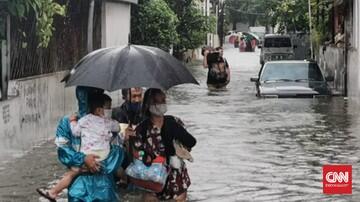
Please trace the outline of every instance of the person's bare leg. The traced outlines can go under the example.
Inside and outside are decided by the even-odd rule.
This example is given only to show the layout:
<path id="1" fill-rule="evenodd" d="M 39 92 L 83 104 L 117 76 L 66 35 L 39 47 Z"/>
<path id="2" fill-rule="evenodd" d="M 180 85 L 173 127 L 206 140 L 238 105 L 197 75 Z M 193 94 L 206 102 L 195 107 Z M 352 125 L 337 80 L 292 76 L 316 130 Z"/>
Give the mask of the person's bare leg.
<path id="1" fill-rule="evenodd" d="M 118 178 L 122 178 L 125 174 L 126 176 L 126 174 L 123 168 L 119 168 L 116 172 L 116 175 Z"/>
<path id="2" fill-rule="evenodd" d="M 187 198 L 187 192 L 185 192 L 183 193 L 177 197 L 175 199 L 176 202 L 186 202 Z"/>
<path id="3" fill-rule="evenodd" d="M 121 168 L 117 170 L 116 175 L 119 179 L 119 182 L 125 184 L 127 184 L 127 176 L 124 170 L 124 169 Z"/>
<path id="4" fill-rule="evenodd" d="M 155 194 L 151 193 L 146 193 L 143 195 L 144 201 L 145 202 L 159 202 L 159 200 L 156 196 Z"/>
<path id="5" fill-rule="evenodd" d="M 80 169 L 71 169 L 71 170 L 65 173 L 63 177 L 54 187 L 49 190 L 49 195 L 54 198 L 56 198 L 61 191 L 69 186 L 73 179 L 81 172 Z"/>

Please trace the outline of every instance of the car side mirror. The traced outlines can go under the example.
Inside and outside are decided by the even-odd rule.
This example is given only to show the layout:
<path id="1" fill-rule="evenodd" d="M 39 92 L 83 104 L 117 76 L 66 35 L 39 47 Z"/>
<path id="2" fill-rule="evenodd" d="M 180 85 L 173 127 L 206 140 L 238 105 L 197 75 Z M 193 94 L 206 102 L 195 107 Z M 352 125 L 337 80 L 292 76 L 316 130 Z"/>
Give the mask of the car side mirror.
<path id="1" fill-rule="evenodd" d="M 296 45 L 294 45 L 293 48 L 296 49 L 299 47 Z"/>
<path id="2" fill-rule="evenodd" d="M 334 81 L 334 77 L 332 76 L 326 76 L 325 80 L 328 82 L 333 82 Z"/>
<path id="3" fill-rule="evenodd" d="M 259 78 L 254 77 L 249 79 L 251 80 L 249 81 L 254 82 L 258 82 L 259 80 Z"/>

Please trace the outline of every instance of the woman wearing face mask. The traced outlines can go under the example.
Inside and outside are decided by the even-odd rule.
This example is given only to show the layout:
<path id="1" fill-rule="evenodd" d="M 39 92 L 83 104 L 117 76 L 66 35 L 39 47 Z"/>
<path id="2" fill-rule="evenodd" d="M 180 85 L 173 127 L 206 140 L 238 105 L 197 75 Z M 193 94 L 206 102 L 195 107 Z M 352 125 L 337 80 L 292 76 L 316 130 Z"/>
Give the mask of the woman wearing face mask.
<path id="1" fill-rule="evenodd" d="M 102 94 L 94 94 L 89 96 L 88 102 L 89 104 L 89 114 L 84 116 L 77 122 L 75 116 L 70 118 L 71 130 L 74 136 L 81 137 L 80 153 L 81 152 L 89 156 L 91 154 L 99 157 L 97 160 L 106 167 L 106 162 L 102 161 L 107 158 L 110 151 L 110 143 L 114 132 L 119 132 L 120 128 L 118 123 L 111 119 L 112 112 L 111 109 L 111 99 L 108 95 Z M 71 167 L 69 171 L 65 173 L 64 177 L 51 189 L 47 191 L 39 189 L 37 190 L 41 195 L 45 197 L 50 201 L 55 201 L 59 193 L 70 185 L 74 178 L 81 173 L 90 171 L 85 167 L 79 168 L 75 167 Z"/>
<path id="2" fill-rule="evenodd" d="M 182 160 L 179 165 L 173 166 L 171 162 L 175 155 L 175 150 L 173 142 L 176 141 L 180 143 L 189 150 L 196 144 L 196 140 L 192 135 L 187 132 L 179 121 L 172 116 L 165 116 L 167 109 L 165 93 L 158 89 L 149 89 L 145 92 L 142 112 L 144 117 L 146 117 L 144 121 L 140 123 L 136 129 L 135 137 L 131 137 L 131 141 L 132 145 L 134 158 L 136 158 L 143 161 L 145 165 L 151 165 L 152 162 L 159 162 L 159 159 L 164 159 L 164 164 L 170 171 L 164 189 L 159 193 L 149 193 L 145 194 L 144 199 L 146 201 L 152 201 L 174 199 L 177 201 L 186 201 L 187 194 L 187 190 L 191 183 L 185 164 Z"/>

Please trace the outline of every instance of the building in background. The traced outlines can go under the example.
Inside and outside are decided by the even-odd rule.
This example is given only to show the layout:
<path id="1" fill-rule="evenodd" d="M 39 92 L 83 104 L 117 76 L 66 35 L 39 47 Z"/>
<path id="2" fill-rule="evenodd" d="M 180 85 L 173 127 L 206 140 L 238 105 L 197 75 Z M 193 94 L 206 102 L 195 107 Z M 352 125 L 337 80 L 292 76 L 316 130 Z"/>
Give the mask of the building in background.
<path id="1" fill-rule="evenodd" d="M 322 45 L 320 47 L 318 51 L 317 58 L 319 64 L 327 76 L 334 77 L 334 81 L 331 86 L 336 94 L 349 96 L 353 100 L 360 103 L 360 79 L 359 62 L 360 54 L 359 50 L 360 46 L 360 20 L 359 22 L 360 15 L 359 0 L 333 0 L 332 5 L 332 13 L 329 20 L 329 30 L 326 42 Z M 343 40 L 337 40 L 343 36 Z"/>

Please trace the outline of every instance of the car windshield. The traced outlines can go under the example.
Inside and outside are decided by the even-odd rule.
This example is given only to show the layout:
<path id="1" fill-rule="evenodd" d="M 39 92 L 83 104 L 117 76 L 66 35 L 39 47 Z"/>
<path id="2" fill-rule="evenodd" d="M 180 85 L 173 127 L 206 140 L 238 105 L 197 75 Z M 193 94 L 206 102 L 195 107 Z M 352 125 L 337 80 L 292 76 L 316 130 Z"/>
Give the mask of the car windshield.
<path id="1" fill-rule="evenodd" d="M 320 70 L 317 64 L 313 63 L 269 63 L 264 66 L 264 69 L 261 75 L 260 81 L 266 82 L 271 81 L 293 81 L 297 82 L 306 81 L 324 81 L 324 79 Z"/>
<path id="2" fill-rule="evenodd" d="M 291 47 L 291 43 L 290 38 L 284 37 L 280 38 L 266 38 L 265 40 L 264 47 L 269 47 L 267 48 L 276 47 Z"/>

